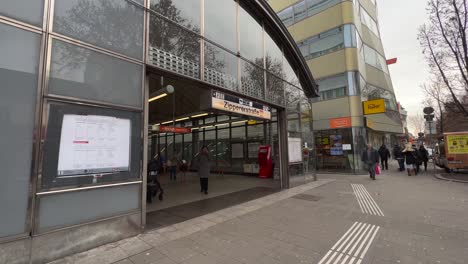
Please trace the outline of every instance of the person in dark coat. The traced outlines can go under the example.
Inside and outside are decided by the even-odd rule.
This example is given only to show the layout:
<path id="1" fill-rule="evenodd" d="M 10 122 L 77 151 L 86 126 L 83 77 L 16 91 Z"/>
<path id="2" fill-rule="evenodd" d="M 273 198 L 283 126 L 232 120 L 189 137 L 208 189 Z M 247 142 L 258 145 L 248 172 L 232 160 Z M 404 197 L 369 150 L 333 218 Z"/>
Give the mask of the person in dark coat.
<path id="1" fill-rule="evenodd" d="M 425 171 L 427 171 L 427 165 L 429 158 L 429 154 L 427 150 L 424 146 L 425 145 L 421 145 L 419 151 L 419 153 L 421 157 L 422 163 L 423 161 Z"/>
<path id="2" fill-rule="evenodd" d="M 160 155 L 156 155 L 148 164 L 147 172 L 147 202 L 152 203 L 153 199 L 158 193 L 159 191 L 159 200 L 163 200 L 163 195 L 164 191 L 158 179 L 158 175 L 160 170 L 162 166 L 162 161 L 161 163 Z"/>
<path id="3" fill-rule="evenodd" d="M 362 161 L 365 165 L 369 173 L 371 179 L 375 180 L 375 167 L 379 162 L 379 153 L 371 146 L 373 145 L 369 143 L 367 146 L 366 150 L 362 153 L 362 157 L 361 159 Z"/>
<path id="4" fill-rule="evenodd" d="M 380 157 L 381 161 L 381 164 L 382 170 L 388 170 L 388 160 L 390 157 L 390 152 L 388 148 L 387 148 L 385 144 L 384 145 L 383 143 L 378 152 L 379 152 Z"/>
<path id="5" fill-rule="evenodd" d="M 420 167 L 422 163 L 422 156 L 419 150 L 416 146 L 417 145 L 412 145 L 412 147 L 414 151 L 415 163 L 415 167 L 416 175 L 419 174 L 420 170 Z"/>
<path id="6" fill-rule="evenodd" d="M 198 154 L 196 165 L 197 163 L 198 173 L 200 178 L 200 182 L 201 192 L 203 192 L 208 195 L 208 180 L 210 172 L 210 166 L 211 166 L 210 162 L 209 151 L 207 146 L 203 146 L 201 150 L 199 156 Z"/>
<path id="7" fill-rule="evenodd" d="M 408 175 L 410 177 L 413 170 L 416 176 L 416 158 L 415 150 L 412 148 L 411 143 L 408 143 L 405 147 L 405 148 L 402 152 L 405 158 L 405 164 L 407 169 Z"/>
<path id="8" fill-rule="evenodd" d="M 394 147 L 393 151 L 393 155 L 394 159 L 396 159 L 399 165 L 399 170 L 400 172 L 405 170 L 404 163 L 404 156 L 399 145 L 397 143 Z"/>

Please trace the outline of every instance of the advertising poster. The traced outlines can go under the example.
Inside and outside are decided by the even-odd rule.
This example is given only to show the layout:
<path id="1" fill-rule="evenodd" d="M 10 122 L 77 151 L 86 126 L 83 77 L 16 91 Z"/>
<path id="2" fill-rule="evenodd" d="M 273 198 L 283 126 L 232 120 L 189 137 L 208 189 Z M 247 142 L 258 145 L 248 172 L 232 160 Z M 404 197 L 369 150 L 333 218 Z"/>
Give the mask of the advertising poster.
<path id="1" fill-rule="evenodd" d="M 342 135 L 330 135 L 330 146 L 331 144 L 330 151 L 330 155 L 335 156 L 343 155 L 343 154 Z"/>
<path id="2" fill-rule="evenodd" d="M 129 119 L 122 119 L 108 116 L 88 115 L 73 115 L 69 114 L 64 116 L 61 131 L 58 165 L 57 173 L 59 177 L 100 173 L 105 173 L 129 170 L 130 152 L 131 123 Z"/>
<path id="3" fill-rule="evenodd" d="M 451 154 L 468 154 L 468 135 L 447 135 L 447 143 L 448 153 Z"/>

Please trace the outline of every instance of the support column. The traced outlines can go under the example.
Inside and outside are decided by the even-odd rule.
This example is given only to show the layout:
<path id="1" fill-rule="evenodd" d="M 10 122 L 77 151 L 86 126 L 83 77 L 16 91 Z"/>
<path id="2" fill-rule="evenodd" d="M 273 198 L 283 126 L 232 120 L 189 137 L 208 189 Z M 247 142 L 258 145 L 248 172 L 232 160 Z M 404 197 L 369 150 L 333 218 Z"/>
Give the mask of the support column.
<path id="1" fill-rule="evenodd" d="M 285 189 L 289 188 L 289 169 L 288 162 L 289 164 L 288 151 L 287 116 L 285 109 L 278 109 L 278 131 L 279 151 L 280 173 L 281 189 Z"/>

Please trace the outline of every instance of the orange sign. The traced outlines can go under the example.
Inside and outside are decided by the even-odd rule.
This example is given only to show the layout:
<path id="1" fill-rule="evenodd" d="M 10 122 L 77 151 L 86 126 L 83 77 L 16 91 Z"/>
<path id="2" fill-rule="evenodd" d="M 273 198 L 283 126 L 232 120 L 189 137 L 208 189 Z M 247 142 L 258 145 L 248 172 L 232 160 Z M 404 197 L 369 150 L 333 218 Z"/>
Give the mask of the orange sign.
<path id="1" fill-rule="evenodd" d="M 349 117 L 346 117 L 342 118 L 338 118 L 330 119 L 330 128 L 346 128 L 351 127 L 351 118 Z"/>

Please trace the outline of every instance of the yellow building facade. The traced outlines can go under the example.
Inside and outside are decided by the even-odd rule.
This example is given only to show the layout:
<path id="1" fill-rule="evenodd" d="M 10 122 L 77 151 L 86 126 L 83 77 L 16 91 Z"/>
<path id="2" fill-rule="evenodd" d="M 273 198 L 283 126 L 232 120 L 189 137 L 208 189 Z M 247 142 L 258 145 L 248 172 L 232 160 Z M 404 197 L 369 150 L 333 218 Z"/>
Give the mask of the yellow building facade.
<path id="1" fill-rule="evenodd" d="M 403 133 L 402 125 L 381 39 L 378 24 L 377 0 L 269 0 L 270 4 L 294 38 L 319 85 L 320 97 L 311 101 L 316 160 L 318 170 L 356 172 L 361 169 L 360 156 L 367 143 L 372 143 L 376 148 L 385 143 L 389 148 L 398 143 L 398 136 Z M 367 115 L 363 114 L 363 101 L 384 99 L 386 113 Z"/>

